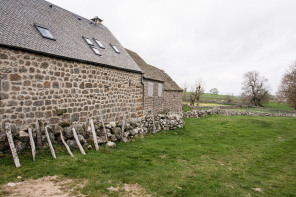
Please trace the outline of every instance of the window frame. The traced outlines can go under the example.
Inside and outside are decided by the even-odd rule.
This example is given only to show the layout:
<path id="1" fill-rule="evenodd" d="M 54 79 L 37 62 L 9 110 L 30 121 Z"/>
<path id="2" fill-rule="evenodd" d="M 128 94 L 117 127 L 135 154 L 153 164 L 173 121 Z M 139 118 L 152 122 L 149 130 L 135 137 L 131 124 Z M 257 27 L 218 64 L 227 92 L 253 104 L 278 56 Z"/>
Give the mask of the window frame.
<path id="1" fill-rule="evenodd" d="M 104 49 L 105 49 L 105 47 L 101 42 L 101 41 L 95 38 L 93 38 L 93 39 L 99 47 L 99 48 Z"/>
<path id="2" fill-rule="evenodd" d="M 110 43 L 110 45 L 116 53 L 120 54 L 120 52 L 118 48 L 114 45 Z"/>
<path id="3" fill-rule="evenodd" d="M 95 47 L 91 46 L 91 48 L 96 55 L 101 56 L 102 56 L 102 55 L 99 50 Z"/>
<path id="4" fill-rule="evenodd" d="M 163 85 L 160 83 L 158 83 L 158 97 L 162 97 L 162 93 Z"/>
<path id="5" fill-rule="evenodd" d="M 91 39 L 88 38 L 88 37 L 82 36 L 82 37 L 89 46 L 94 46 L 94 44 L 91 42 Z M 89 42 L 87 40 L 89 40 Z M 90 43 L 89 42 L 90 42 Z"/>
<path id="6" fill-rule="evenodd" d="M 37 30 L 43 38 L 44 38 L 56 41 L 56 39 L 52 33 L 49 29 L 44 27 L 40 25 L 34 24 L 34 26 L 35 26 Z M 43 29 L 47 31 L 48 31 L 49 35 L 51 35 L 51 37 L 49 37 L 43 34 L 41 30 L 39 29 Z"/>
<path id="7" fill-rule="evenodd" d="M 150 82 L 148 84 L 148 97 L 153 97 L 153 92 L 154 84 Z"/>

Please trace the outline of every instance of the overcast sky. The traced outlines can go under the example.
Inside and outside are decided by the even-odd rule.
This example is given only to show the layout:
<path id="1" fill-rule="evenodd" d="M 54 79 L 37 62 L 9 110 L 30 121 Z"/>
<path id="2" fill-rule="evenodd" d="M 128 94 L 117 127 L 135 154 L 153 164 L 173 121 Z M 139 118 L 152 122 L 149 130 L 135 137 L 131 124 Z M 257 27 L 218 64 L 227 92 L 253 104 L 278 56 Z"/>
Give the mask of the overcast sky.
<path id="1" fill-rule="evenodd" d="M 103 24 L 107 26 L 124 47 L 136 52 L 148 63 L 164 70 L 180 85 L 184 81 L 190 84 L 201 78 L 205 84 L 206 92 L 215 87 L 223 94 L 240 94 L 243 74 L 251 70 L 256 70 L 269 79 L 273 94 L 276 91 L 282 76 L 290 64 L 296 60 L 296 0 L 186 0 L 182 1 L 178 0 L 85 0 L 48 0 L 51 2 L 70 11 L 89 19 L 97 16 L 104 20 Z"/>

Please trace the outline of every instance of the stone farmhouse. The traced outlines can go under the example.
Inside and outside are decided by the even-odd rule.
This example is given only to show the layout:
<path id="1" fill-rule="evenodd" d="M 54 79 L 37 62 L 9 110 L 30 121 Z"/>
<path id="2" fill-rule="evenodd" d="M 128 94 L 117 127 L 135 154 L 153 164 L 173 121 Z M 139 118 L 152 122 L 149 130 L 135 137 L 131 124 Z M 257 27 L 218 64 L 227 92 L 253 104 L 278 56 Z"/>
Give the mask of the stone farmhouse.
<path id="1" fill-rule="evenodd" d="M 150 112 L 156 113 L 169 110 L 180 111 L 182 106 L 182 92 L 176 83 L 163 71 L 148 64 L 134 52 L 125 49 L 98 17 L 89 20 L 43 0 L 1 0 L 0 5 L 0 77 L 1 83 L 0 90 L 0 118 L 3 127 L 5 122 L 12 122 L 19 126 L 33 123 L 37 120 L 46 120 L 50 124 L 56 124 L 60 121 L 83 122 L 88 118 L 97 116 L 100 109 L 105 121 L 120 121 L 125 114 L 128 118 L 136 118 Z"/>

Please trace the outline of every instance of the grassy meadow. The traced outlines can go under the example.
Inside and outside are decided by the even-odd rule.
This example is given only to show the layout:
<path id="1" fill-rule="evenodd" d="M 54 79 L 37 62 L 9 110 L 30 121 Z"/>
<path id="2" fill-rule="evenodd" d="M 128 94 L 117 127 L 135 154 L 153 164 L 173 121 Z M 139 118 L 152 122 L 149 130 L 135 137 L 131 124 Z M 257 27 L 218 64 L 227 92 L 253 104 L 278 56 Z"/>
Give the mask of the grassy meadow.
<path id="1" fill-rule="evenodd" d="M 0 184 L 6 184 L 10 182 L 17 182 L 17 176 L 22 176 L 24 180 L 52 175 L 78 179 L 87 180 L 87 185 L 80 191 L 86 196 L 100 196 L 104 194 L 111 196 L 122 196 L 121 193 L 108 191 L 107 188 L 111 186 L 115 187 L 124 183 L 133 184 L 137 183 L 146 189 L 148 193 L 154 196 L 291 196 L 296 196 L 296 118 L 236 116 L 230 117 L 214 115 L 202 118 L 187 118 L 185 128 L 172 131 L 163 131 L 153 135 L 149 135 L 128 143 L 117 143 L 117 147 L 113 149 L 101 148 L 99 152 L 92 150 L 86 150 L 87 155 L 81 155 L 78 150 L 74 151 L 75 159 L 68 156 L 63 146 L 56 146 L 57 160 L 52 159 L 48 149 L 38 152 L 35 163 L 28 152 L 20 155 L 21 168 L 15 168 L 12 157 L 8 156 L 0 158 Z"/>

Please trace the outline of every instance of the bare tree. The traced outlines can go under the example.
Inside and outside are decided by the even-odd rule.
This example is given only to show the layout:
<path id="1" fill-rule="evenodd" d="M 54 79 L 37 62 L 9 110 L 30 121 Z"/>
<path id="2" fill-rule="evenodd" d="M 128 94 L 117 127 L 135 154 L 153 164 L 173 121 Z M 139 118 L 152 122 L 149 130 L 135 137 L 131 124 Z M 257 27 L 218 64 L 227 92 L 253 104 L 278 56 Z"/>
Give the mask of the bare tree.
<path id="1" fill-rule="evenodd" d="M 197 108 L 199 105 L 201 95 L 204 93 L 204 86 L 202 80 L 199 80 L 195 82 L 192 86 L 190 96 L 190 105 L 193 106 L 194 106 L 194 102 L 198 103 L 197 104 Z"/>
<path id="2" fill-rule="evenodd" d="M 250 103 L 256 106 L 262 106 L 262 104 L 269 101 L 269 99 L 270 95 L 268 89 L 268 80 L 264 76 L 260 76 L 259 72 L 257 71 L 250 71 L 246 73 L 243 75 L 244 80 L 242 84 L 243 85 L 242 90 L 242 97 L 244 97 L 248 99 Z"/>
<path id="3" fill-rule="evenodd" d="M 219 94 L 219 90 L 216 88 L 212 88 L 210 91 L 210 93 L 217 95 Z"/>
<path id="4" fill-rule="evenodd" d="M 294 111 L 296 114 L 296 62 L 291 65 L 282 78 L 281 85 L 280 83 L 279 89 L 277 93 L 277 97 L 282 101 L 286 101 L 290 106 L 294 108 L 295 111 Z"/>

